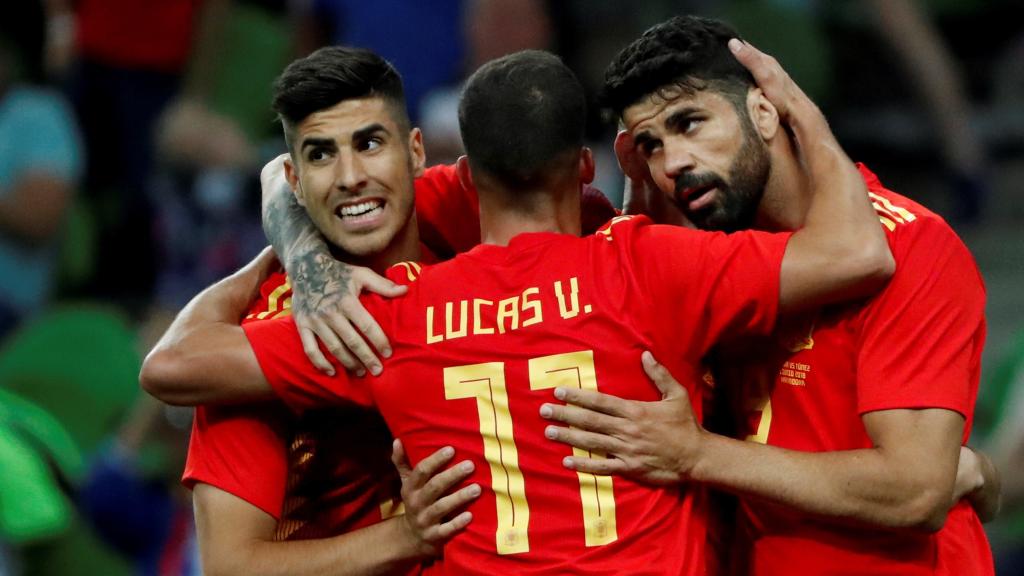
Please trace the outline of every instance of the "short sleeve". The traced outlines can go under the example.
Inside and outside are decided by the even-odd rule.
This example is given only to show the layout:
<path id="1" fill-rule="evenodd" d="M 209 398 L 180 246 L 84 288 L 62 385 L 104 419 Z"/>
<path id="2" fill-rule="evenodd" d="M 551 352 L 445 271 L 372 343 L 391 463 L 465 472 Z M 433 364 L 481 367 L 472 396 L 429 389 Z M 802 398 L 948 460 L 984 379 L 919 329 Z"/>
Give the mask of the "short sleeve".
<path id="1" fill-rule="evenodd" d="M 636 227 L 631 255 L 645 295 L 650 301 L 655 321 L 691 345 L 690 352 L 703 357 L 718 340 L 726 336 L 769 333 L 774 327 L 778 309 L 781 264 L 790 234 L 774 234 L 752 231 L 729 234 L 698 231 L 674 226 L 647 225 Z"/>
<path id="2" fill-rule="evenodd" d="M 467 251 L 480 243 L 479 203 L 476 189 L 463 187 L 457 175 L 455 165 L 440 165 L 428 168 L 423 175 L 415 180 L 415 206 L 421 242 L 442 260 L 448 259 L 458 253 Z"/>
<path id="3" fill-rule="evenodd" d="M 197 406 L 182 483 L 191 490 L 197 483 L 208 484 L 234 495 L 279 519 L 285 495 L 288 466 L 285 434 L 286 422 L 289 416 L 280 405 L 242 405 L 236 406 Z"/>
<path id="4" fill-rule="evenodd" d="M 279 398 L 295 411 L 302 411 L 323 405 L 353 404 L 372 407 L 368 381 L 364 379 L 350 378 L 344 368 L 328 352 L 327 356 L 335 365 L 335 376 L 328 376 L 317 369 L 306 356 L 292 316 L 286 316 L 267 320 L 243 324 L 243 328 L 263 373 L 272 388 Z"/>
<path id="5" fill-rule="evenodd" d="M 976 366 L 984 336 L 984 287 L 975 263 L 966 248 L 949 227 L 937 219 L 931 218 L 909 224 L 904 237 L 893 246 L 897 270 L 887 287 L 872 300 L 862 313 L 857 370 L 859 412 L 903 408 L 945 408 L 959 412 L 969 418 L 977 379 Z"/>

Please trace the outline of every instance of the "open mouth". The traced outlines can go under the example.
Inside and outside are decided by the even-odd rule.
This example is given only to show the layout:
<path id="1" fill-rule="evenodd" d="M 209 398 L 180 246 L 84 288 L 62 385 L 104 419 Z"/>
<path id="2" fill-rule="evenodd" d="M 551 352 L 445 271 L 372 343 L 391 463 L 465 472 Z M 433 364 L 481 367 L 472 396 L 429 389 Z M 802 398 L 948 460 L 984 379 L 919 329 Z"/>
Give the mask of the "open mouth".
<path id="1" fill-rule="evenodd" d="M 707 206 L 713 201 L 715 196 L 714 191 L 717 190 L 717 186 L 712 184 L 683 189 L 678 193 L 677 197 L 681 206 L 685 206 L 688 211 L 693 212 L 697 211 Z"/>
<path id="2" fill-rule="evenodd" d="M 335 214 L 343 220 L 358 221 L 371 219 L 381 214 L 385 205 L 384 201 L 379 199 L 369 199 L 353 203 L 340 205 L 336 209 Z"/>

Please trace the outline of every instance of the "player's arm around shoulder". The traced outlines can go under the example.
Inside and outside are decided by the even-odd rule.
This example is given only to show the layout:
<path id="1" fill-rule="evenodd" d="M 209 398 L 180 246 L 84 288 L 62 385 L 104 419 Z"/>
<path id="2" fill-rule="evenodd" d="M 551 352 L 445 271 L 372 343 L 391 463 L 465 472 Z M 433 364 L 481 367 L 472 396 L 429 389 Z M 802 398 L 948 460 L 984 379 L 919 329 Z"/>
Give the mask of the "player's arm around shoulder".
<path id="1" fill-rule="evenodd" d="M 146 392 L 169 404 L 184 405 L 265 399 L 272 396 L 272 392 L 240 323 L 251 302 L 259 293 L 259 287 L 269 274 L 276 259 L 269 247 L 242 269 L 201 292 L 183 309 L 143 362 L 139 383 Z"/>
<path id="2" fill-rule="evenodd" d="M 883 233 L 868 199 L 866 187 L 861 175 L 837 142 L 820 110 L 788 76 L 775 59 L 738 40 L 731 40 L 730 46 L 736 57 L 753 75 L 767 104 L 762 104 L 763 113 L 769 116 L 776 114 L 779 123 L 788 127 L 794 160 L 811 191 L 811 202 L 803 227 L 790 238 L 782 263 L 780 286 L 780 311 L 786 313 L 865 296 L 877 291 L 893 273 L 895 264 Z M 788 137 L 779 127 L 776 138 Z M 787 152 L 781 152 L 779 156 L 788 157 Z"/>
<path id="3" fill-rule="evenodd" d="M 408 464 L 400 444 L 396 441 L 393 458 L 402 478 L 402 494 L 407 513 L 355 531 L 326 538 L 295 541 L 278 541 L 274 539 L 277 519 L 249 502 L 210 484 L 196 484 L 194 491 L 196 528 L 204 574 L 208 576 L 361 576 L 403 573 L 418 564 L 439 555 L 444 544 L 464 529 L 472 519 L 472 514 L 462 509 L 481 494 L 479 484 L 474 484 L 455 490 L 473 471 L 472 463 L 466 460 L 448 468 L 455 451 L 449 447 L 442 448 L 412 468 Z"/>

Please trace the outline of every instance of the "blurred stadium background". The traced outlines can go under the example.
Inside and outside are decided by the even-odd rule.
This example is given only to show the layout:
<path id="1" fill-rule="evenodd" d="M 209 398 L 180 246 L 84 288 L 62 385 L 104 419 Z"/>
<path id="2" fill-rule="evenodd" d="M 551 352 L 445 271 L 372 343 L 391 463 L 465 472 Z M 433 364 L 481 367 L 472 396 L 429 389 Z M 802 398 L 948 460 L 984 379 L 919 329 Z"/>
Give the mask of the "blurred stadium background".
<path id="1" fill-rule="evenodd" d="M 611 56 L 644 28 L 680 12 L 724 17 L 763 50 L 775 55 L 824 110 L 852 158 L 866 162 L 890 188 L 927 204 L 952 222 L 974 254 L 987 282 L 989 335 L 972 443 L 994 454 L 1002 467 L 1005 489 L 1004 512 L 989 528 L 1000 574 L 1024 574 L 1024 210 L 1024 29 L 1015 0 L 644 0 L 13 0 L 0 3 L 0 404 L 0 575 L 195 574 L 187 493 L 176 486 L 191 416 L 141 397 L 136 383 L 140 360 L 180 306 L 203 287 L 247 261 L 264 244 L 259 223 L 258 168 L 284 148 L 269 108 L 270 82 L 289 60 L 329 43 L 369 46 L 391 60 L 404 76 L 414 119 L 424 128 L 429 163 L 451 162 L 460 152 L 455 107 L 461 78 L 492 57 L 523 48 L 545 48 L 562 55 L 596 97 Z M 615 128 L 595 105 L 589 131 L 599 162 L 598 186 L 620 204 L 622 184 L 610 146 Z"/>

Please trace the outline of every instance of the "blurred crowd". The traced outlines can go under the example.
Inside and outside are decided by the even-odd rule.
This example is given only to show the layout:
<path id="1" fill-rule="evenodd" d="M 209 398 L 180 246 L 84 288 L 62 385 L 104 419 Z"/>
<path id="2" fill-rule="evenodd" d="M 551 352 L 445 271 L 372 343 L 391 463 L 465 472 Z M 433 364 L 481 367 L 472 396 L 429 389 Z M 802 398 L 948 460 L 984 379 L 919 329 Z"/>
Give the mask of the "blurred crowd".
<path id="1" fill-rule="evenodd" d="M 647 27 L 676 13 L 691 12 L 724 18 L 778 59 L 823 108 L 850 154 L 956 224 L 975 253 L 988 278 L 992 302 L 1013 302 L 1015 283 L 1024 280 L 1023 210 L 1014 198 L 1024 176 L 1024 31 L 1013 0 L 647 0 L 146 0 L 23 0 L 0 3 L 0 339 L 0 574 L 197 574 L 188 495 L 178 484 L 191 414 L 139 396 L 137 378 L 141 356 L 189 297 L 246 262 L 266 244 L 259 220 L 259 168 L 286 148 L 269 107 L 272 79 L 294 58 L 331 43 L 369 47 L 392 62 L 404 77 L 412 120 L 423 128 L 429 164 L 452 162 L 460 153 L 456 108 L 460 81 L 484 61 L 525 47 L 554 50 L 576 71 L 594 99 L 588 133 L 598 161 L 597 185 L 618 205 L 623 186 L 610 145 L 616 130 L 597 106 L 604 67 L 623 45 Z M 1024 307 L 1008 304 L 993 316 L 973 443 L 990 452 L 1003 471 L 1004 511 L 990 529 L 999 573 L 1024 574 Z"/>

